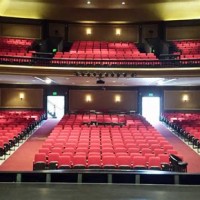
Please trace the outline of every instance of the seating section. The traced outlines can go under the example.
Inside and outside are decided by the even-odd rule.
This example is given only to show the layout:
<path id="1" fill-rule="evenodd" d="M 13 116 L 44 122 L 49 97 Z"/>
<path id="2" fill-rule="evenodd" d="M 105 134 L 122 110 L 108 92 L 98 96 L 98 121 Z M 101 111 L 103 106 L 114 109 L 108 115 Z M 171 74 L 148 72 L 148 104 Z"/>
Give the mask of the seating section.
<path id="1" fill-rule="evenodd" d="M 1 37 L 0 40 L 0 55 L 3 56 L 20 57 L 25 57 L 29 58 L 32 57 L 32 51 L 29 51 L 29 49 L 34 40 L 32 39 L 19 38 L 15 38 Z"/>
<path id="2" fill-rule="evenodd" d="M 200 152 L 200 113 L 182 113 L 174 112 L 172 113 L 163 113 L 161 119 L 163 121 L 171 127 L 176 130 L 177 135 L 182 138 L 190 144 L 193 145 L 194 150 L 196 147 L 197 149 L 197 151 Z"/>
<path id="3" fill-rule="evenodd" d="M 4 157 L 5 159 L 5 155 L 10 153 L 11 148 L 18 145 L 20 141 L 24 139 L 33 130 L 35 126 L 39 124 L 40 122 L 44 117 L 44 112 L 42 111 L 1 111 L 0 114 L 0 157 Z"/>
<path id="4" fill-rule="evenodd" d="M 200 40 L 182 40 L 180 41 L 173 41 L 174 45 L 180 50 L 180 58 L 181 60 L 190 59 L 200 59 Z"/>
<path id="5" fill-rule="evenodd" d="M 124 62 L 127 61 L 135 61 L 139 60 L 138 63 L 139 64 L 145 64 L 139 61 L 146 60 L 151 60 L 156 61 L 157 59 L 154 53 L 140 53 L 136 46 L 133 42 L 112 42 L 90 41 L 75 41 L 72 46 L 69 52 L 57 52 L 54 57 L 55 60 L 52 62 L 56 63 L 56 59 L 58 59 L 69 60 L 64 62 L 66 63 L 75 64 L 80 64 L 86 62 L 84 61 L 88 61 L 87 64 L 104 64 L 108 65 L 119 64 L 131 64 L 131 62 Z M 76 62 L 73 61 L 75 60 Z"/>
<path id="6" fill-rule="evenodd" d="M 42 145 L 35 157 L 33 164 L 33 170 L 50 169 L 128 169 L 146 169 L 171 170 L 169 158 L 172 153 L 178 156 L 182 157 L 165 138 L 146 121 L 143 117 L 136 115 L 116 115 L 104 114 L 100 115 L 96 114 L 73 114 L 69 115 L 65 115 L 57 125 Z M 90 120 L 95 121 L 98 123 L 85 124 Z M 115 123 L 123 120 L 123 125 Z"/>

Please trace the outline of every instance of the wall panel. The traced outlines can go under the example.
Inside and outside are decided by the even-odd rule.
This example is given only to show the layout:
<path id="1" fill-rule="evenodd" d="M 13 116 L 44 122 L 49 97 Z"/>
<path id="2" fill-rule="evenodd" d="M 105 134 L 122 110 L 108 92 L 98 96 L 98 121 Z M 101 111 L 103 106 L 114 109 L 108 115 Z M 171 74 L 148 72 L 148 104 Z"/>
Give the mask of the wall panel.
<path id="1" fill-rule="evenodd" d="M 1 91 L 1 108 L 43 108 L 43 89 L 33 89 L 15 88 L 2 88 Z M 24 98 L 22 101 L 20 98 L 20 93 L 22 93 L 24 94 Z"/>
<path id="2" fill-rule="evenodd" d="M 200 26 L 181 26 L 177 27 L 167 27 L 166 30 L 166 40 L 176 40 L 193 39 L 200 39 Z"/>
<path id="3" fill-rule="evenodd" d="M 164 93 L 164 110 L 200 110 L 200 100 L 199 102 L 200 96 L 200 91 L 198 90 L 165 90 Z M 188 102 L 183 101 L 183 95 L 188 95 L 188 99 L 189 98 Z"/>
<path id="4" fill-rule="evenodd" d="M 93 90 L 70 90 L 69 95 L 69 110 L 72 111 L 81 111 L 79 110 L 86 111 L 92 110 L 101 111 L 128 111 L 133 110 L 137 111 L 137 91 L 119 91 Z M 116 103 L 114 100 L 116 95 L 120 95 L 121 97 L 121 102 Z M 85 100 L 86 95 L 91 95 L 92 101 L 88 103 Z"/>
<path id="5" fill-rule="evenodd" d="M 18 24 L 14 24 L 2 23 L 1 28 L 1 36 L 10 37 L 33 38 L 41 38 L 41 26 L 39 25 L 34 25 Z"/>
<path id="6" fill-rule="evenodd" d="M 79 25 L 81 24 L 77 25 L 72 24 L 70 25 L 69 26 L 69 41 L 84 40 L 89 40 L 108 41 L 129 41 L 138 42 L 138 26 L 136 25 Z M 91 35 L 87 35 L 86 32 L 86 28 L 91 28 L 92 33 Z M 115 30 L 116 32 L 116 28 L 122 29 L 121 30 L 121 35 L 116 35 Z"/>

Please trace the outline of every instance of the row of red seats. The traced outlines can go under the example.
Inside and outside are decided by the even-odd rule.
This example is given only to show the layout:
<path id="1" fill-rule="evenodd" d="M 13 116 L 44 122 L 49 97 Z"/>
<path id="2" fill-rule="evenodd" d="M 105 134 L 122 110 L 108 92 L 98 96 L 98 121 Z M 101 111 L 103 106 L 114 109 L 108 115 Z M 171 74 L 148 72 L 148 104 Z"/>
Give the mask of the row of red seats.
<path id="1" fill-rule="evenodd" d="M 196 59 L 194 58 L 198 59 L 200 54 L 200 40 L 184 40 L 182 41 L 173 41 L 173 42 L 177 48 L 181 51 L 181 55 L 180 58 L 182 60 L 187 58 L 190 59 Z M 191 57 L 188 55 L 194 55 L 196 56 Z M 182 56 L 185 55 L 187 56 Z"/>
<path id="2" fill-rule="evenodd" d="M 26 114 L 30 117 L 26 118 L 24 116 L 25 112 L 24 114 L 23 112 L 21 116 L 18 112 L 17 119 L 15 114 L 13 115 L 12 115 L 12 111 L 2 111 L 4 112 L 0 112 L 0 115 L 5 117 L 7 119 L 8 115 L 9 116 L 9 120 L 1 121 L 0 138 L 0 157 L 4 156 L 5 159 L 5 155 L 10 152 L 11 148 L 20 143 L 18 142 L 28 135 L 32 129 L 42 120 L 44 116 L 44 112 L 39 111 L 38 113 L 36 112 L 32 112 L 28 111 Z M 32 113 L 34 114 L 33 117 L 29 115 Z M 1 118 L 1 120 L 4 120 L 4 118 Z M 13 120 L 12 117 L 13 116 L 14 116 Z"/>
<path id="3" fill-rule="evenodd" d="M 83 48 L 85 47 L 96 48 L 94 47 L 101 48 L 118 49 L 123 48 L 128 48 L 137 49 L 137 48 L 133 42 L 113 42 L 97 41 L 75 41 L 72 46 L 72 48 L 81 48 L 79 47 Z"/>
<path id="4" fill-rule="evenodd" d="M 87 164 L 83 167 L 87 167 L 89 157 L 94 155 L 98 156 L 101 162 L 101 167 L 104 166 L 103 157 L 108 156 L 114 157 L 119 156 L 130 157 L 132 160 L 134 156 L 147 156 L 156 157 L 160 154 L 164 154 L 169 156 L 169 154 L 178 154 L 178 152 L 174 150 L 172 144 L 171 146 L 162 135 L 158 132 L 146 121 L 141 117 L 136 117 L 135 115 L 127 117 L 130 121 L 131 117 L 134 122 L 134 118 L 136 122 L 132 127 L 118 127 L 114 128 L 108 127 L 78 127 L 68 126 L 68 128 L 63 124 L 58 124 L 56 128 L 52 132 L 45 141 L 42 146 L 39 150 L 39 154 L 41 153 L 45 155 L 45 161 L 39 160 L 36 156 L 33 165 L 34 169 L 41 169 L 40 163 L 42 162 L 45 170 L 48 165 L 49 160 L 49 156 L 53 153 L 58 154 L 56 162 L 59 166 L 58 156 L 69 156 L 72 161 L 71 167 L 75 167 L 73 160 L 75 156 L 81 156 L 85 158 L 83 162 Z M 147 165 L 147 159 L 145 159 L 145 168 Z M 138 124 L 140 125 L 141 129 L 138 129 Z M 64 116 L 65 119 L 71 116 Z M 132 167 L 135 163 L 133 160 Z M 78 117 L 73 115 L 74 118 Z M 119 165 L 116 164 L 115 167 Z M 83 115 L 82 118 L 83 121 Z"/>
<path id="5" fill-rule="evenodd" d="M 80 126 L 85 122 L 87 123 L 91 122 L 104 123 L 108 124 L 109 123 L 119 123 L 123 122 L 126 126 L 130 126 L 136 124 L 138 125 L 141 124 L 137 119 L 133 118 L 132 119 L 126 115 L 118 115 L 120 116 L 114 115 L 83 115 L 85 116 L 79 115 L 66 115 L 66 116 L 62 118 L 58 125 L 62 126 L 60 127 L 68 126 L 68 127 L 72 126 L 74 127 L 75 125 Z M 57 126 L 56 128 L 58 128 Z"/>
<path id="6" fill-rule="evenodd" d="M 189 144 L 193 145 L 194 150 L 196 147 L 198 152 L 199 152 L 200 146 L 200 113 L 185 113 L 187 114 L 181 113 L 164 113 L 163 116 L 163 121 L 167 123 L 169 125 L 176 130 L 177 134 L 186 141 L 188 141 L 188 145 Z"/>
<path id="7" fill-rule="evenodd" d="M 107 155 L 106 155 L 101 158 L 98 154 L 94 155 L 96 154 L 90 155 L 87 159 L 85 155 L 77 155 L 73 157 L 64 154 L 60 155 L 56 153 L 50 153 L 47 161 L 46 156 L 44 153 L 39 153 L 35 155 L 35 160 L 39 160 L 40 161 L 36 166 L 35 164 L 33 170 L 55 169 L 71 169 L 69 168 L 78 169 L 84 169 L 88 168 L 95 169 L 144 169 L 154 169 L 158 170 L 165 169 L 163 170 L 169 169 L 170 164 L 169 159 L 169 155 L 163 154 L 156 156 L 149 155 L 149 156 L 136 155 L 131 157 L 132 156 L 121 155 L 123 156 Z"/>
<path id="8" fill-rule="evenodd" d="M 0 55 L 3 56 L 22 57 L 32 57 L 32 53 L 30 52 L 28 52 L 28 50 L 34 40 L 33 39 L 19 38 L 0 38 Z M 6 61 L 8 60 L 3 60 Z"/>
<path id="9" fill-rule="evenodd" d="M 7 46 L 5 47 L 13 46 L 11 47 L 17 46 L 26 47 L 30 46 L 33 42 L 34 41 L 33 39 L 19 38 L 2 38 L 1 36 L 0 41 L 0 47 Z"/>
<path id="10" fill-rule="evenodd" d="M 119 60 L 128 59 L 126 60 L 131 59 L 129 60 L 136 59 L 150 59 L 155 60 L 157 59 L 155 55 L 151 53 L 145 54 L 147 53 L 141 53 L 136 54 L 130 53 L 114 53 L 96 54 L 89 53 L 87 54 L 81 54 L 64 54 L 56 53 L 54 57 L 56 59 L 81 59 L 94 60 L 109 59 L 113 60 L 114 59 L 121 59 Z"/>

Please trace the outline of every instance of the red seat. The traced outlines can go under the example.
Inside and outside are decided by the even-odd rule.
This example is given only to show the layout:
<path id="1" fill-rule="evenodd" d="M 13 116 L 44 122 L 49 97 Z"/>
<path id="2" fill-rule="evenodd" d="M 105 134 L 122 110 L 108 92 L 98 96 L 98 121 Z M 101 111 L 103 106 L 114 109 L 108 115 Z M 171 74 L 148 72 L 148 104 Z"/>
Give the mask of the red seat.
<path id="1" fill-rule="evenodd" d="M 86 155 L 76 155 L 72 158 L 72 162 L 73 168 L 83 169 L 86 168 L 86 164 L 87 166 L 86 161 Z"/>
<path id="2" fill-rule="evenodd" d="M 102 164 L 103 168 L 111 169 L 115 169 L 117 166 L 116 157 L 113 155 L 114 156 L 110 155 L 106 155 L 108 156 L 103 156 L 102 159 Z"/>
<path id="3" fill-rule="evenodd" d="M 94 155 L 96 154 L 88 156 L 88 168 L 98 169 L 102 167 L 101 159 L 100 155 Z"/>
<path id="4" fill-rule="evenodd" d="M 48 158 L 48 165 L 49 169 L 56 169 L 57 167 L 60 154 L 58 153 L 49 153 Z"/>
<path id="5" fill-rule="evenodd" d="M 148 165 L 148 169 L 153 170 L 161 170 L 161 164 L 160 157 L 150 157 L 149 160 Z"/>
<path id="6" fill-rule="evenodd" d="M 124 169 L 128 169 L 132 168 L 132 160 L 130 156 L 118 156 L 117 158 L 117 162 L 118 168 Z"/>
<path id="7" fill-rule="evenodd" d="M 62 156 L 59 156 L 58 165 L 58 169 L 67 169 L 71 168 L 71 164 L 72 164 L 71 160 L 71 156 L 64 155 L 60 155 Z"/>
<path id="8" fill-rule="evenodd" d="M 133 159 L 133 169 L 135 169 L 142 170 L 147 169 L 145 156 L 134 156 Z"/>
<path id="9" fill-rule="evenodd" d="M 45 170 L 46 166 L 46 154 L 44 153 L 36 153 L 34 158 L 33 165 L 33 170 Z"/>

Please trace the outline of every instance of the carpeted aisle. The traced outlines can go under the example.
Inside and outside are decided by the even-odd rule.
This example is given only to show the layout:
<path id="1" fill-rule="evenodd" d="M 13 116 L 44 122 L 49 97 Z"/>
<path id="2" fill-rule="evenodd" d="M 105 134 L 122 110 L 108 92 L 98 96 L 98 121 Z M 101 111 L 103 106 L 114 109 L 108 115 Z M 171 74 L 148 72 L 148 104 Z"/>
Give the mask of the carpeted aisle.
<path id="1" fill-rule="evenodd" d="M 179 154 L 183 156 L 184 160 L 184 161 L 188 162 L 188 172 L 191 173 L 200 173 L 200 155 L 199 155 L 182 141 L 177 137 L 173 134 L 172 135 L 171 131 L 166 128 L 161 122 L 158 122 L 152 125 L 173 145 L 174 149 L 178 151 Z"/>
<path id="2" fill-rule="evenodd" d="M 33 167 L 33 161 L 35 153 L 39 151 L 38 150 L 53 128 L 55 127 L 59 120 L 53 119 L 47 119 L 49 120 L 45 121 L 43 125 L 37 130 L 35 132 L 28 140 L 7 159 L 0 167 L 0 171 L 32 171 Z"/>

